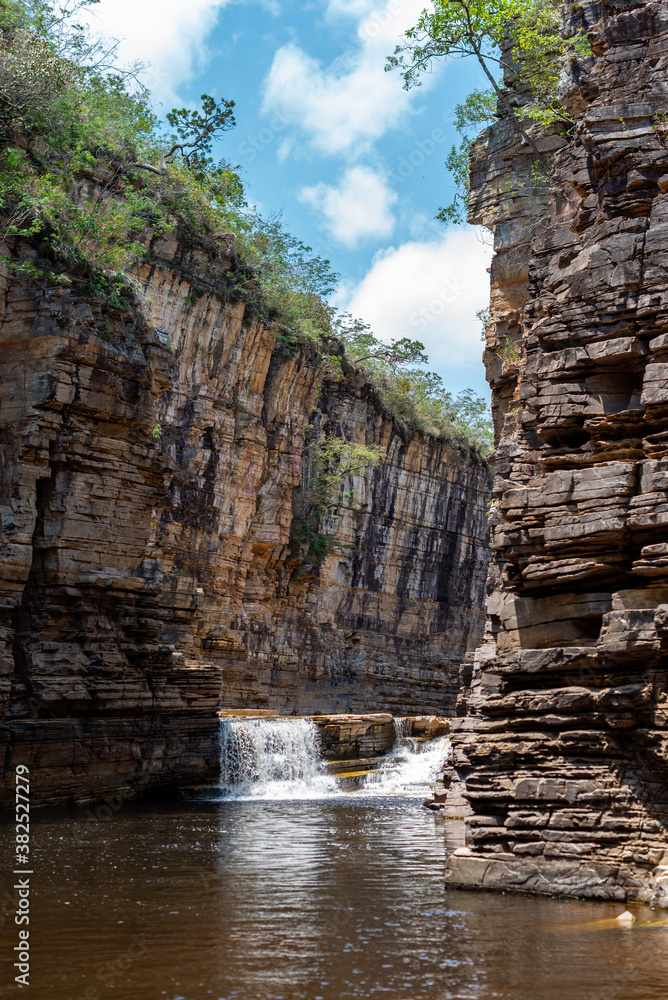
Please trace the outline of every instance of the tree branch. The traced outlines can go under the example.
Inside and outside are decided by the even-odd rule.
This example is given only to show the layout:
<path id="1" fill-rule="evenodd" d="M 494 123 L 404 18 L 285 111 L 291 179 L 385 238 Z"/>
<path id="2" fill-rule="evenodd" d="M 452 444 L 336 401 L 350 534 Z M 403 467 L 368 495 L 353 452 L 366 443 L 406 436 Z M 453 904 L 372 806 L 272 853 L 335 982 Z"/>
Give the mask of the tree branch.
<path id="1" fill-rule="evenodd" d="M 543 155 L 521 124 L 513 108 L 502 89 L 498 85 L 487 66 L 485 58 L 482 54 L 480 47 L 475 38 L 475 33 L 471 21 L 469 7 L 465 0 L 454 0 L 464 10 L 468 27 L 469 43 L 482 69 L 492 86 L 500 102 L 508 114 L 513 127 L 523 140 L 535 153 L 541 162 L 545 162 Z"/>
<path id="2" fill-rule="evenodd" d="M 167 176 L 166 159 L 164 152 L 161 156 L 161 167 L 158 168 L 150 164 L 139 162 L 134 162 L 129 165 L 130 168 L 140 169 L 152 172 L 160 176 Z"/>
<path id="3" fill-rule="evenodd" d="M 386 350 L 370 353 L 361 357 L 353 359 L 356 364 L 358 364 L 363 361 L 371 358 L 382 357 L 387 357 L 393 353 L 390 348 Z"/>

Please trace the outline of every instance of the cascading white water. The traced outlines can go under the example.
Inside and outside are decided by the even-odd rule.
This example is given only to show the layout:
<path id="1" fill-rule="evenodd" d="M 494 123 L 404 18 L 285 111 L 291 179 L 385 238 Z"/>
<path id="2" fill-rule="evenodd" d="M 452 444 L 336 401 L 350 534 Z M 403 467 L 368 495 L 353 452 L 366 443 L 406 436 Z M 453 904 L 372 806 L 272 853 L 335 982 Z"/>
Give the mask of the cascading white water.
<path id="1" fill-rule="evenodd" d="M 398 795 L 415 796 L 424 794 L 438 777 L 450 752 L 451 742 L 449 737 L 443 736 L 422 743 L 407 737 L 385 757 L 381 769 L 367 776 L 365 789 L 375 795 Z"/>
<path id="2" fill-rule="evenodd" d="M 250 799 L 279 800 L 318 799 L 349 794 L 326 769 L 321 753 L 318 726 L 309 718 L 220 718 L 220 791 L 226 799 Z M 395 748 L 381 760 L 379 769 L 368 775 L 352 794 L 392 796 L 422 796 L 437 777 L 451 748 L 448 736 L 422 742 L 408 735 L 411 719 L 396 718 L 395 723 L 397 738 Z"/>
<path id="3" fill-rule="evenodd" d="M 395 733 L 395 751 L 401 747 L 406 747 L 410 748 L 411 752 L 417 753 L 420 749 L 420 745 L 418 740 L 412 736 L 413 720 L 411 717 L 394 717 L 393 721 Z"/>
<path id="4" fill-rule="evenodd" d="M 220 786 L 224 796 L 230 798 L 285 799 L 320 798 L 337 793 L 337 785 L 334 779 L 326 774 L 320 750 L 318 728 L 310 719 L 298 718 L 266 719 L 240 718 L 220 718 Z"/>
<path id="5" fill-rule="evenodd" d="M 395 738 L 397 745 L 400 745 L 402 741 L 410 735 L 412 730 L 412 719 L 408 717 L 394 717 L 393 722 L 395 734 Z"/>

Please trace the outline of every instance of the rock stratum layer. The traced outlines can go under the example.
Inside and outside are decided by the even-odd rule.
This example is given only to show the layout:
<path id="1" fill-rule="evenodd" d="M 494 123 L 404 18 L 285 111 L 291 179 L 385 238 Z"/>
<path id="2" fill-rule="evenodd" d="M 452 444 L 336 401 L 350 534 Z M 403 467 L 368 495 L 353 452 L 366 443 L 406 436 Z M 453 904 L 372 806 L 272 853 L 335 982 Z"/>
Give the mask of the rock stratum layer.
<path id="1" fill-rule="evenodd" d="M 574 8 L 573 19 L 588 28 L 594 57 L 569 65 L 561 80 L 564 99 L 576 116 L 573 138 L 542 137 L 543 149 L 556 149 L 550 190 L 544 192 L 525 183 L 531 163 L 502 121 L 481 136 L 473 159 L 474 215 L 495 232 L 496 252 L 492 269 L 492 315 L 485 352 L 499 437 L 491 528 L 492 563 L 488 584 L 488 631 L 476 659 L 466 718 L 456 721 L 454 764 L 473 814 L 467 820 L 468 844 L 448 860 L 447 884 L 668 904 L 668 170 L 668 3 L 611 2 Z"/>
<path id="2" fill-rule="evenodd" d="M 34 804 L 96 798 L 111 790 L 196 781 L 217 771 L 219 706 L 290 712 L 448 712 L 456 698 L 458 662 L 483 632 L 482 603 L 487 560 L 486 521 L 487 468 L 476 456 L 451 444 L 402 429 L 382 407 L 370 385 L 353 369 L 340 382 L 327 378 L 327 366 L 304 350 L 291 355 L 281 344 L 277 327 L 231 296 L 228 277 L 236 262 L 225 237 L 218 255 L 185 250 L 168 238 L 153 241 L 150 262 L 142 266 L 139 302 L 133 310 L 85 295 L 81 284 L 41 287 L 14 271 L 3 275 L 0 296 L 2 571 L 0 696 L 4 720 L 0 727 L 6 792 L 11 798 L 15 764 L 29 764 Z M 309 455 L 306 437 L 330 434 L 386 449 L 383 465 L 355 478 L 353 500 L 342 500 L 339 519 L 329 526 L 338 546 L 321 565 L 310 563 L 293 529 L 293 502 Z M 16 246 L 15 254 L 30 257 L 30 246 Z"/>

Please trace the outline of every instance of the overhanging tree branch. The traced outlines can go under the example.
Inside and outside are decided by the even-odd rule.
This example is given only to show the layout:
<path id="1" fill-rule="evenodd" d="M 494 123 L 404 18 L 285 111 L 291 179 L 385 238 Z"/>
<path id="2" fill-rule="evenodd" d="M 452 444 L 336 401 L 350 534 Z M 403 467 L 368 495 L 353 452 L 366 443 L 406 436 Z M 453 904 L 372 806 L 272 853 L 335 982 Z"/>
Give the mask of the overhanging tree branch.
<path id="1" fill-rule="evenodd" d="M 405 32 L 406 43 L 396 47 L 394 54 L 387 59 L 386 69 L 402 68 L 405 89 L 419 84 L 421 75 L 436 58 L 473 56 L 479 64 L 490 86 L 489 94 L 495 97 L 500 111 L 521 140 L 544 165 L 546 158 L 524 126 L 519 112 L 510 101 L 507 92 L 491 67 L 509 68 L 504 52 L 508 33 L 515 38 L 514 50 L 519 56 L 517 76 L 530 95 L 528 115 L 539 120 L 563 120 L 563 115 L 556 108 L 556 81 L 559 59 L 564 46 L 560 33 L 559 5 L 557 0 L 432 0 L 432 7 L 423 11 L 416 26 Z M 468 110 L 468 99 L 458 109 L 465 118 Z M 476 115 L 467 124 L 479 123 Z"/>
<path id="2" fill-rule="evenodd" d="M 161 154 L 161 164 L 159 168 L 145 162 L 134 162 L 130 164 L 131 168 L 146 170 L 162 176 L 167 175 L 167 165 L 174 162 L 176 155 L 180 152 L 187 167 L 204 169 L 211 162 L 209 158 L 212 142 L 225 132 L 234 128 L 236 124 L 233 111 L 236 102 L 223 99 L 218 102 L 209 95 L 202 94 L 202 111 L 189 111 L 185 109 L 174 109 L 167 114 L 167 121 L 176 129 L 173 143 L 168 152 Z"/>

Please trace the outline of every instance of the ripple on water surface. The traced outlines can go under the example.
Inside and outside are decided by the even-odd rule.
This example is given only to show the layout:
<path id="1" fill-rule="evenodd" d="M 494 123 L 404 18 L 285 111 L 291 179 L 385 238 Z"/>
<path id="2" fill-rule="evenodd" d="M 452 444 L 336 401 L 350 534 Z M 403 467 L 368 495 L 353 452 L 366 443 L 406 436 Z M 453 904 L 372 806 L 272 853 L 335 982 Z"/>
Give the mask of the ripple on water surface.
<path id="1" fill-rule="evenodd" d="M 32 830 L 34 866 L 31 931 L 33 996 L 58 1000 L 161 1000 L 343 1000 L 348 997 L 399 1000 L 665 1000 L 668 995 L 668 930 L 659 915 L 639 907 L 635 926 L 620 929 L 610 921 L 622 907 L 602 904 L 447 891 L 442 887 L 444 826 L 414 800 L 349 796 L 321 801 L 231 801 L 165 808 L 126 808 L 105 821 L 91 823 L 84 812 L 39 817 Z M 3 984 L 12 981 L 9 956 L 18 929 L 7 920 L 2 928 Z"/>

